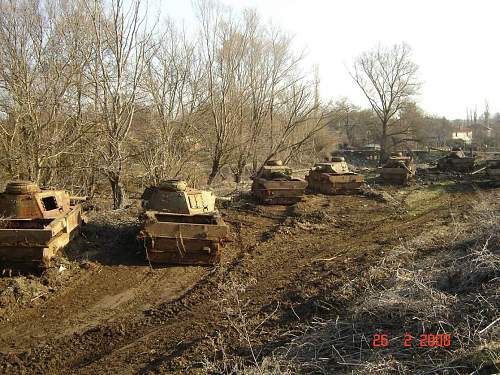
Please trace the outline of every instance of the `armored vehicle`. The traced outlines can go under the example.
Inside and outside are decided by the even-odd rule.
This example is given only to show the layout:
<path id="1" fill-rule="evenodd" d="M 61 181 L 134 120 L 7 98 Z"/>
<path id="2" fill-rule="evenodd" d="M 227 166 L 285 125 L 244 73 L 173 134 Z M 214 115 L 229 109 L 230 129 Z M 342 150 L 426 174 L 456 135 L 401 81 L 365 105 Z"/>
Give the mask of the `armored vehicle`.
<path id="1" fill-rule="evenodd" d="M 437 161 L 437 166 L 439 170 L 445 171 L 466 172 L 470 172 L 474 169 L 476 162 L 476 157 L 467 157 L 464 153 L 460 148 L 453 148 L 450 154 L 442 158 Z"/>
<path id="2" fill-rule="evenodd" d="M 287 205 L 296 203 L 302 200 L 307 185 L 306 181 L 292 176 L 292 169 L 283 165 L 282 160 L 269 160 L 262 168 L 256 177 L 253 178 L 251 190 L 255 198 L 262 203 L 267 204 Z"/>
<path id="3" fill-rule="evenodd" d="M 403 184 L 407 183 L 410 179 L 414 177 L 416 171 L 416 167 L 411 156 L 404 156 L 401 152 L 391 154 L 391 155 L 387 161 L 383 166 L 381 170 L 381 178 L 386 182 L 399 184 Z"/>
<path id="4" fill-rule="evenodd" d="M 63 191 L 41 189 L 34 183 L 27 181 L 12 181 L 7 184 L 4 192 L 0 194 L 0 269 L 4 272 L 31 270 L 48 266 L 51 260 L 72 238 L 78 231 L 83 221 L 83 212 L 80 204 L 75 204 L 69 194 Z"/>
<path id="5" fill-rule="evenodd" d="M 486 173 L 489 178 L 494 181 L 499 182 L 500 182 L 500 159 L 492 159 L 494 160 L 489 160 L 485 163 L 487 163 L 486 168 Z"/>
<path id="6" fill-rule="evenodd" d="M 188 188 L 186 183 L 181 180 L 168 180 L 156 187 L 147 188 L 142 197 L 142 205 L 145 210 L 141 217 L 141 228 L 139 236 L 144 243 L 148 260 L 153 263 L 188 265 L 214 265 L 220 261 L 220 247 L 228 235 L 228 228 L 216 210 L 215 205 L 215 196 L 212 192 Z"/>
<path id="7" fill-rule="evenodd" d="M 308 189 L 325 194 L 338 194 L 355 192 L 359 190 L 364 183 L 364 178 L 360 175 L 350 171 L 348 166 L 343 157 L 332 157 L 331 162 L 317 163 L 306 177 Z"/>

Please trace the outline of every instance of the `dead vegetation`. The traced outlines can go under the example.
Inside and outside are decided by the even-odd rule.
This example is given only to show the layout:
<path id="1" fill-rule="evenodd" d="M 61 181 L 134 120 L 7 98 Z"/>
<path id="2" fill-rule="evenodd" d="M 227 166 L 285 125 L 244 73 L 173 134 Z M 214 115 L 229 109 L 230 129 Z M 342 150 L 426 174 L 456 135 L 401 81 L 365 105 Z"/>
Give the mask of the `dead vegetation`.
<path id="1" fill-rule="evenodd" d="M 318 83 L 304 67 L 304 55 L 295 52 L 293 39 L 284 32 L 263 22 L 254 10 L 237 12 L 217 1 L 201 0 L 192 2 L 197 21 L 194 33 L 187 32 L 177 20 L 168 19 L 146 22 L 156 17 L 142 0 L 90 2 L 82 0 L 28 1 L 13 2 L 2 0 L 0 4 L 1 83 L 0 107 L 2 114 L 0 121 L 0 178 L 6 180 L 16 178 L 30 179 L 42 185 L 60 186 L 80 195 L 105 194 L 113 199 L 113 208 L 122 208 L 127 205 L 127 192 L 169 178 L 183 178 L 193 183 L 210 185 L 220 179 L 230 178 L 238 182 L 257 171 L 270 158 L 279 157 L 297 164 L 310 162 L 333 147 L 336 138 L 325 129 L 337 116 L 331 105 L 322 103 L 318 95 Z"/>
<path id="2" fill-rule="evenodd" d="M 223 355 L 206 361 L 204 369 L 208 373 L 245 373 L 276 374 L 280 373 L 393 374 L 417 373 L 422 374 L 489 374 L 498 371 L 500 330 L 498 317 L 500 282 L 500 219 L 498 202 L 480 199 L 472 211 L 461 217 L 453 217 L 447 226 L 439 226 L 390 250 L 361 276 L 333 290 L 325 305 L 333 301 L 347 307 L 341 315 L 335 309 L 306 323 L 299 324 L 296 329 L 285 334 L 287 343 L 274 350 L 272 354 L 257 358 L 252 350 L 252 356 L 230 356 L 224 348 L 224 337 L 220 336 L 214 346 Z M 223 305 L 227 318 L 238 323 L 238 330 L 247 348 L 251 348 L 252 340 L 257 340 L 255 329 L 249 332 L 245 320 L 245 306 L 238 297 L 244 290 L 238 287 L 230 288 L 230 283 L 225 286 L 232 298 L 224 297 L 223 301 L 237 301 L 237 309 Z M 450 333 L 451 347 L 419 347 L 419 335 L 426 333 Z M 388 334 L 389 347 L 372 347 L 372 340 L 375 333 Z M 403 344 L 407 333 L 412 335 L 411 347 L 405 348 Z M 300 214 L 295 217 L 315 217 L 314 212 L 307 215 Z M 321 316 L 336 315 L 330 319 Z"/>
<path id="3" fill-rule="evenodd" d="M 367 292 L 351 304 L 351 321 L 332 320 L 315 322 L 286 347 L 286 357 L 306 367 L 327 373 L 333 369 L 347 373 L 352 369 L 357 373 L 447 373 L 461 373 L 498 364 L 498 349 L 494 343 L 499 339 L 499 328 L 497 324 L 500 259 L 500 217 L 497 205 L 491 206 L 491 202 L 479 202 L 466 221 L 451 223 L 447 232 L 425 233 L 413 240 L 401 244 L 367 272 L 364 279 Z M 402 337 L 406 331 L 416 335 L 420 333 L 450 333 L 452 337 L 452 346 L 450 350 L 443 348 L 413 348 L 405 351 L 402 345 Z M 388 332 L 392 343 L 385 349 L 369 347 L 374 332 Z M 468 357 L 479 354 L 473 361 Z"/>
<path id="4" fill-rule="evenodd" d="M 35 275 L 18 275 L 10 277 L 4 277 L 0 279 L 0 322 L 5 320 L 8 321 L 17 310 L 28 307 L 33 307 L 42 303 L 52 296 L 51 295 L 61 289 L 80 267 L 78 263 L 69 260 L 63 257 L 53 257 L 51 267 L 45 269 L 41 274 Z"/>

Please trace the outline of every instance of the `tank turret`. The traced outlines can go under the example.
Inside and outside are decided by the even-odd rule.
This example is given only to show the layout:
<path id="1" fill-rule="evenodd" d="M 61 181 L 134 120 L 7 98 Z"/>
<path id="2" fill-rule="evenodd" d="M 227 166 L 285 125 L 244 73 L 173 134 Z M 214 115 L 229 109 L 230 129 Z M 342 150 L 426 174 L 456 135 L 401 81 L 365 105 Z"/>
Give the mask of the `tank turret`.
<path id="1" fill-rule="evenodd" d="M 293 177 L 293 172 L 292 168 L 285 166 L 281 160 L 269 160 L 261 169 L 258 174 L 253 180 L 251 189 L 253 194 L 261 203 L 270 204 L 291 204 L 301 201 L 304 194 L 307 183 L 301 179 Z"/>
<path id="2" fill-rule="evenodd" d="M 391 183 L 401 184 L 405 184 L 412 178 L 413 178 L 416 172 L 416 167 L 412 157 L 403 155 L 404 154 L 400 152 L 396 152 L 391 154 L 389 158 L 383 166 L 381 172 L 381 178 L 385 181 Z"/>
<path id="3" fill-rule="evenodd" d="M 42 190 L 35 183 L 28 181 L 11 181 L 6 185 L 5 192 L 0 194 L 0 217 L 6 217 L 20 219 L 47 219 L 54 218 L 70 210 L 70 196 L 66 192 L 58 190 Z"/>
<path id="4" fill-rule="evenodd" d="M 159 211 L 182 214 L 187 214 L 191 215 L 195 214 L 210 213 L 215 211 L 215 204 L 216 198 L 213 192 L 195 189 L 187 187 L 187 183 L 182 180 L 169 180 L 161 183 L 156 187 L 151 187 L 146 189 L 142 196 L 142 205 L 144 209 Z"/>
<path id="5" fill-rule="evenodd" d="M 476 157 L 466 156 L 465 153 L 459 148 L 453 148 L 449 154 L 442 158 L 437 161 L 437 168 L 443 171 L 468 172 L 474 170 L 476 163 Z"/>

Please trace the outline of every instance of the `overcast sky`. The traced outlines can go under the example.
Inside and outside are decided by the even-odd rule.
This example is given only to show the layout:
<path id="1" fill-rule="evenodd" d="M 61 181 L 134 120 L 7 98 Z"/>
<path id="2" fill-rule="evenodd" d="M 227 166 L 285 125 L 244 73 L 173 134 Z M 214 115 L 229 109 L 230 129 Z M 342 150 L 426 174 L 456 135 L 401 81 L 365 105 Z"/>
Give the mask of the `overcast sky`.
<path id="1" fill-rule="evenodd" d="M 421 0 L 415 1 L 402 0 L 221 0 L 236 9 L 256 8 L 264 21 L 273 23 L 295 36 L 295 48 L 307 51 L 307 61 L 311 64 L 319 64 L 321 97 L 328 100 L 346 96 L 354 103 L 363 106 L 369 105 L 346 71 L 356 56 L 380 43 L 388 45 L 403 41 L 407 42 L 413 49 L 414 60 L 420 67 L 420 79 L 424 82 L 417 102 L 428 113 L 454 118 L 466 118 L 466 108 L 477 109 L 479 113 L 483 112 L 485 100 L 489 102 L 490 112 L 500 112 L 500 0 Z M 184 21 L 187 28 L 193 28 L 196 23 L 190 0 L 151 0 L 150 5 L 160 9 L 161 13 L 179 21 Z"/>

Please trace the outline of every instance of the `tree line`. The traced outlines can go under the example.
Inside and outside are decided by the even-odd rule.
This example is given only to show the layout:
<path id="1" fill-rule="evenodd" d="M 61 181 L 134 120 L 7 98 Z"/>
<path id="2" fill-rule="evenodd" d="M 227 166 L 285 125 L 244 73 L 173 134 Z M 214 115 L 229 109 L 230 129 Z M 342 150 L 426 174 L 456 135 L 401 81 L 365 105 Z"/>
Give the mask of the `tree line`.
<path id="1" fill-rule="evenodd" d="M 402 145 L 439 143 L 450 130 L 450 122 L 443 118 L 427 116 L 414 104 L 420 85 L 417 65 L 413 62 L 410 47 L 403 43 L 388 47 L 379 46 L 356 57 L 349 73 L 369 102 L 370 109 L 355 108 L 346 98 L 333 104 L 320 101 L 318 71 L 306 65 L 303 54 L 297 52 L 292 37 L 275 26 L 263 23 L 254 9 L 237 12 L 214 0 L 197 0 L 192 4 L 197 17 L 196 29 L 187 31 L 173 20 L 156 18 L 144 0 L 0 0 L 0 177 L 28 179 L 43 185 L 60 186 L 88 196 L 103 191 L 111 193 L 115 209 L 125 205 L 125 185 L 131 182 L 150 185 L 168 178 L 183 178 L 211 185 L 216 179 L 230 177 L 237 182 L 259 171 L 262 165 L 272 157 L 303 165 L 328 154 L 334 144 L 343 138 L 351 145 L 380 144 L 382 157 Z M 334 135 L 340 128 L 342 136 Z"/>
<path id="2" fill-rule="evenodd" d="M 303 56 L 292 49 L 292 38 L 282 31 L 261 21 L 255 11 L 246 10 L 238 14 L 214 0 L 201 0 L 194 3 L 198 21 L 196 33 L 188 33 L 171 20 L 155 20 L 142 1 L 41 0 L 2 1 L 0 5 L 0 133 L 0 167 L 6 178 L 26 178 L 44 185 L 61 185 L 90 194 L 105 182 L 112 194 L 114 207 L 122 207 L 125 200 L 124 182 L 127 176 L 139 176 L 147 183 L 156 183 L 164 178 L 189 177 L 190 171 L 207 167 L 207 184 L 213 183 L 223 168 L 229 168 L 235 180 L 240 181 L 244 173 L 254 173 L 269 159 L 279 157 L 289 161 L 314 148 L 318 135 L 326 126 L 325 115 L 331 111 L 318 100 L 314 79 L 304 67 Z"/>
<path id="3" fill-rule="evenodd" d="M 477 116 L 477 108 L 474 112 L 467 110 L 467 120 L 458 120 L 450 121 L 443 117 L 429 115 L 416 105 L 416 98 L 419 93 L 421 85 L 418 66 L 413 60 L 411 47 L 405 43 L 398 43 L 388 47 L 380 45 L 363 53 L 356 58 L 350 71 L 351 76 L 370 104 L 370 110 L 361 109 L 354 106 L 345 98 L 337 102 L 336 109 L 344 114 L 337 125 L 344 130 L 347 142 L 351 145 L 359 145 L 375 141 L 380 148 L 380 160 L 384 161 L 392 150 L 428 147 L 461 146 L 465 145 L 452 139 L 452 133 L 464 129 L 472 130 L 474 144 L 469 146 L 479 149 L 496 148 L 500 143 L 500 114 L 496 114 L 491 120 L 488 103 L 486 101 L 483 115 Z"/>

